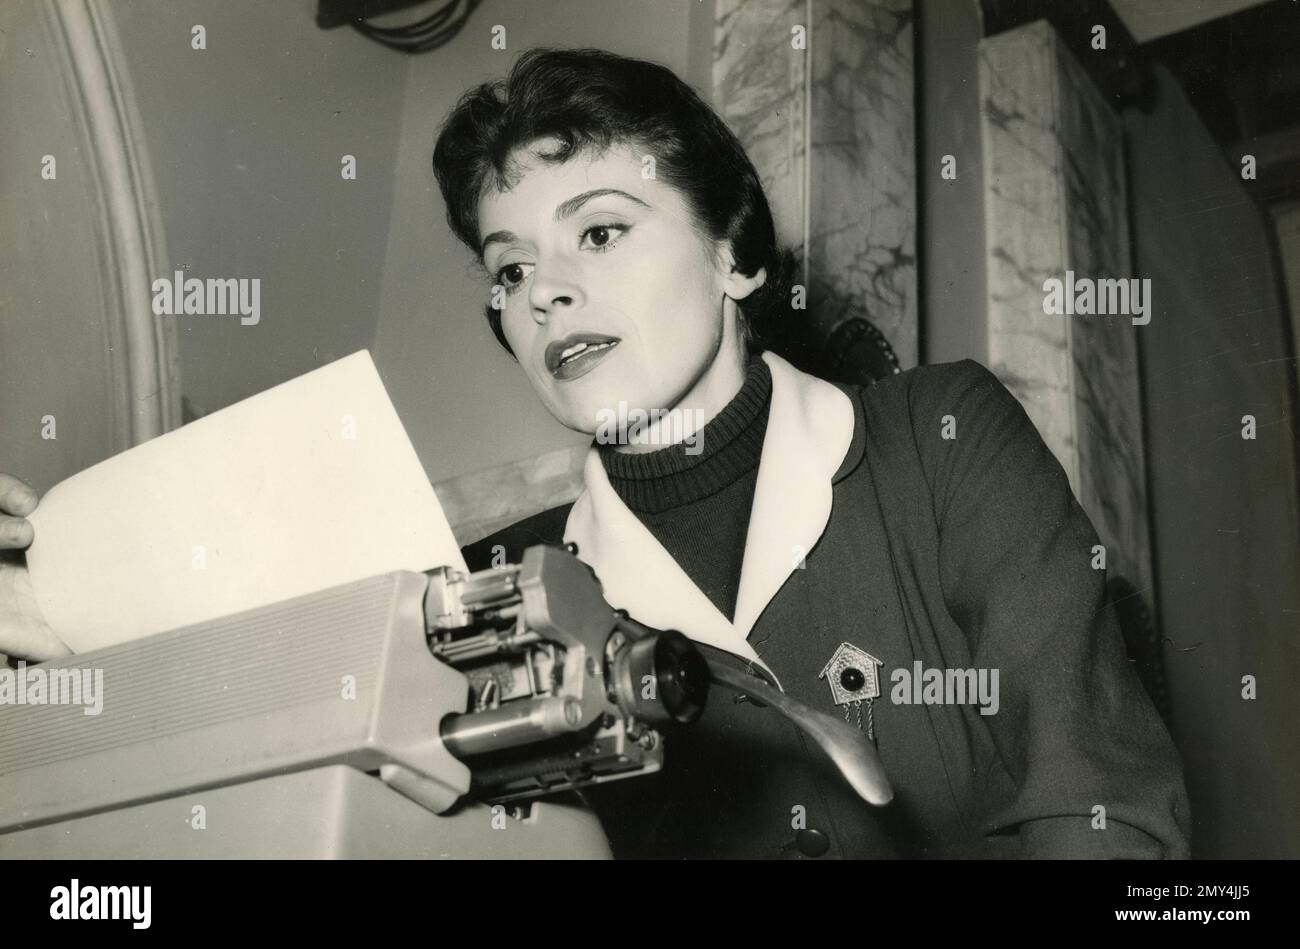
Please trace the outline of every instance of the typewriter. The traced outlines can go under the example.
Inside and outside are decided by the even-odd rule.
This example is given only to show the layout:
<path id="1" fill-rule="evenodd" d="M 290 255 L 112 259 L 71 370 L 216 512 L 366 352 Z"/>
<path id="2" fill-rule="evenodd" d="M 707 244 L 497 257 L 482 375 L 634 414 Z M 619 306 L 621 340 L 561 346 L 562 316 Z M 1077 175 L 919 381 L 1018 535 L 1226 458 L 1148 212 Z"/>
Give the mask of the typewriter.
<path id="1" fill-rule="evenodd" d="M 596 577 L 573 548 L 535 546 L 518 563 L 468 574 L 452 568 L 392 572 L 294 599 L 49 663 L 39 668 L 102 671 L 103 710 L 91 716 L 78 705 L 17 705 L 0 709 L 0 858 L 601 858 L 611 854 L 596 816 L 562 792 L 657 771 L 671 750 L 671 732 L 699 718 L 713 683 L 724 683 L 757 699 L 755 714 L 786 714 L 823 747 L 865 801 L 884 805 L 892 794 L 873 745 L 843 722 L 795 703 L 753 671 L 710 659 L 681 632 L 651 629 L 608 605 Z"/>

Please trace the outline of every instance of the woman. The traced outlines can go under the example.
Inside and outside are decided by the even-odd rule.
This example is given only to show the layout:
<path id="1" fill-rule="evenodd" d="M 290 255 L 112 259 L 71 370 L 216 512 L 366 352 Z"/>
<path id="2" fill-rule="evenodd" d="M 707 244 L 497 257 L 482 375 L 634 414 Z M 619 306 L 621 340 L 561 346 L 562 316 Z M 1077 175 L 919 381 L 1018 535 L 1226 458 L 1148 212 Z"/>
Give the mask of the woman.
<path id="1" fill-rule="evenodd" d="M 595 51 L 534 51 L 522 57 L 507 80 L 470 90 L 447 119 L 434 150 L 434 165 L 454 232 L 479 258 L 496 290 L 486 318 L 549 411 L 569 428 L 596 435 L 578 501 L 522 522 L 465 550 L 472 568 L 517 557 L 531 543 L 571 541 L 600 578 L 609 601 L 648 625 L 673 629 L 773 674 L 791 696 L 860 721 L 864 703 L 839 704 L 822 672 L 846 642 L 880 661 L 881 696 L 867 705 L 867 722 L 897 795 L 889 809 L 873 813 L 788 722 L 718 689 L 701 721 L 668 737 L 663 772 L 590 790 L 618 856 L 877 855 L 1186 856 L 1189 815 L 1177 753 L 1130 667 L 1092 552 L 1097 536 L 1023 409 L 989 372 L 972 362 L 916 369 L 866 390 L 839 387 L 804 374 L 762 346 L 791 312 L 788 257 L 777 249 L 770 210 L 753 166 L 728 128 L 686 85 L 664 68 Z M 973 669 L 997 686 L 997 705 L 905 703 L 903 684 L 920 670 Z M 606 421 L 638 409 L 659 421 L 612 443 Z"/>
<path id="2" fill-rule="evenodd" d="M 716 688 L 700 721 L 667 737 L 663 772 L 588 789 L 618 856 L 1186 856 L 1188 812 L 1177 753 L 1126 661 L 1102 574 L 1090 568 L 1095 533 L 1024 411 L 991 374 L 973 362 L 918 368 L 868 389 L 836 386 L 799 371 L 763 344 L 799 312 L 790 310 L 790 257 L 777 248 L 769 207 L 752 165 L 724 123 L 668 69 L 600 52 L 535 50 L 522 56 L 507 80 L 467 92 L 441 130 L 433 158 L 452 228 L 489 274 L 488 322 L 549 411 L 565 426 L 596 436 L 578 500 L 520 523 L 465 549 L 471 568 L 516 558 L 531 544 L 575 542 L 613 604 L 651 626 L 679 629 L 719 656 L 770 675 L 793 697 L 862 726 L 874 739 L 897 796 L 883 811 L 863 805 L 822 755 L 790 723 L 726 690 Z M 64 652 L 23 596 L 25 574 L 10 566 L 9 620 L 0 613 L 0 648 L 39 658 Z M 0 483 L 0 545 L 26 547 L 35 497 L 12 481 Z M 996 688 L 974 698 L 903 688 L 932 670 L 971 670 Z M 879 695 L 872 702 L 869 677 L 878 672 Z M 612 419 L 653 420 L 621 428 Z"/>

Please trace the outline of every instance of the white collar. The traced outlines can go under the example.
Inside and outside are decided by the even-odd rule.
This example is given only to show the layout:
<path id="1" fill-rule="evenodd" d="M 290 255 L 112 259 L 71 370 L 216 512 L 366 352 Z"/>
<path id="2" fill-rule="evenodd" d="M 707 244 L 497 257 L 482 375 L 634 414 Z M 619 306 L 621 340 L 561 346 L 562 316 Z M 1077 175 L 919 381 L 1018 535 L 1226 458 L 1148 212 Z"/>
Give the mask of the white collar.
<path id="1" fill-rule="evenodd" d="M 719 611 L 618 496 L 610 484 L 596 446 L 589 451 L 584 468 L 584 487 L 568 516 L 563 540 L 578 544 L 578 556 L 593 568 L 611 605 L 625 610 L 636 620 L 659 629 L 677 629 L 692 639 L 730 652 L 767 669 L 747 639 L 763 610 L 824 532 L 831 513 L 833 478 L 851 445 L 855 414 L 849 399 L 838 387 L 801 371 L 771 352 L 761 354 L 771 370 L 771 402 L 745 547 L 734 622 Z"/>

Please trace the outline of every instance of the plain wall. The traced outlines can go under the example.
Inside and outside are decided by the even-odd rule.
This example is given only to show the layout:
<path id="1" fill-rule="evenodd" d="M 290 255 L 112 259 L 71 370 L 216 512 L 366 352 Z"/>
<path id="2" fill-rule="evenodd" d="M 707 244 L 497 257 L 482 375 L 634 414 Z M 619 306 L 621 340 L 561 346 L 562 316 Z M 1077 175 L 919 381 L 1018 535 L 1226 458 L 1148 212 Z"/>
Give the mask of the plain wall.
<path id="1" fill-rule="evenodd" d="M 1152 279 L 1153 320 L 1139 332 L 1157 590 L 1178 745 L 1184 756 L 1194 821 L 1193 855 L 1205 858 L 1300 856 L 1300 747 L 1294 734 L 1300 713 L 1300 549 L 1297 506 L 1295 399 L 1288 365 L 1293 359 L 1263 216 L 1167 71 L 1159 67 L 1157 107 L 1150 115 L 1126 114 L 1136 274 Z M 1258 699 L 1242 699 L 1243 675 L 1257 678 Z M 1243 415 L 1257 419 L 1257 439 L 1242 439 Z"/>
<path id="2" fill-rule="evenodd" d="M 0 250 L 0 471 L 24 479 L 42 493 L 71 474 L 100 461 L 129 444 L 130 430 L 109 349 L 120 332 L 115 315 L 104 312 L 107 241 L 99 231 L 101 195 L 89 140 L 77 115 L 75 84 L 66 73 L 59 43 L 36 0 L 0 3 L 0 130 Z M 41 172 L 44 155 L 55 157 L 56 179 L 43 180 Z M 42 438 L 43 418 L 53 417 L 55 439 Z"/>
<path id="3" fill-rule="evenodd" d="M 182 392 L 203 412 L 213 411 L 374 343 L 408 61 L 346 28 L 322 32 L 314 23 L 316 0 L 232 0 L 218 4 L 196 0 L 139 0 L 110 6 L 126 51 L 154 172 L 171 263 L 164 277 L 181 268 L 188 277 L 261 278 L 261 322 L 244 327 L 237 317 L 178 316 Z M 198 23 L 206 28 L 206 50 L 191 49 L 191 28 Z M 342 156 L 357 158 L 357 180 L 342 179 Z"/>
<path id="4" fill-rule="evenodd" d="M 584 0 L 547 6 L 544 17 L 530 0 L 485 0 L 460 35 L 434 53 L 412 59 L 394 182 L 394 210 L 389 231 L 375 354 L 384 381 L 429 476 L 435 482 L 591 440 L 561 427 L 541 406 L 515 362 L 499 347 L 482 313 L 491 285 L 469 250 L 454 238 L 445 222 L 445 209 L 430 163 L 438 128 L 461 94 L 474 84 L 504 76 L 522 51 L 532 46 L 597 47 L 662 63 L 708 94 L 713 3 L 627 0 Z M 506 50 L 493 50 L 490 44 L 492 26 L 505 26 Z"/>

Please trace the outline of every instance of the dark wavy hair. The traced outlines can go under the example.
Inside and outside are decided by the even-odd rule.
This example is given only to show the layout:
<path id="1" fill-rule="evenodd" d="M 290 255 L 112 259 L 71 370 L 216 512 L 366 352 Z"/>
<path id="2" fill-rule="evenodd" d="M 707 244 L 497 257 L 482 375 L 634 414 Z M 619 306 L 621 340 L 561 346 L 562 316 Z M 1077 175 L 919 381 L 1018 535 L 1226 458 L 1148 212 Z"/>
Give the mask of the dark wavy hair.
<path id="1" fill-rule="evenodd" d="M 442 125 L 433 154 L 433 166 L 447 209 L 447 220 L 454 234 L 479 257 L 481 249 L 477 205 L 486 188 L 507 189 L 512 179 L 511 157 L 514 150 L 543 138 L 559 139 L 560 147 L 538 158 L 559 164 L 581 153 L 602 154 L 613 145 L 628 145 L 654 157 L 656 176 L 681 192 L 700 232 L 712 241 L 729 241 L 737 270 L 748 277 L 765 268 L 765 283 L 739 304 L 744 340 L 751 351 L 765 348 L 791 325 L 791 289 L 797 267 L 794 255 L 778 247 L 770 207 L 756 171 L 738 139 L 719 116 L 684 82 L 664 66 L 593 49 L 535 49 L 524 52 L 505 79 L 485 83 L 466 92 Z M 498 342 L 511 351 L 502 330 L 500 312 L 489 304 L 485 313 Z"/>

